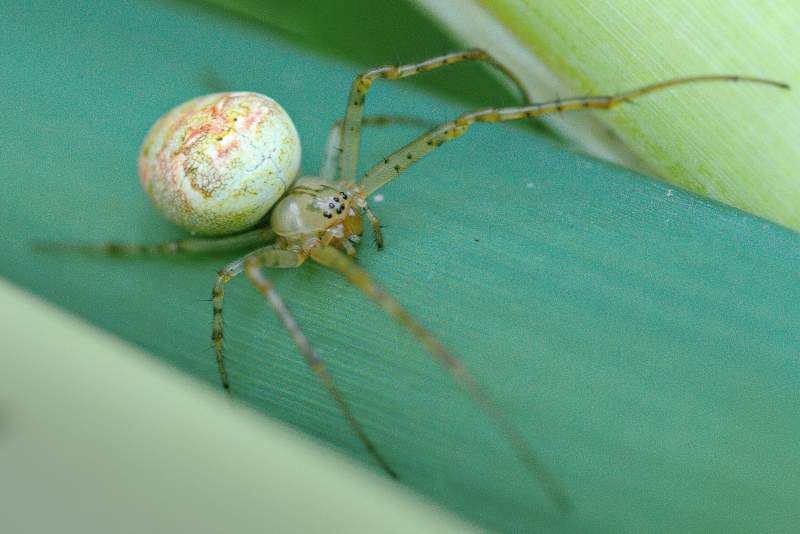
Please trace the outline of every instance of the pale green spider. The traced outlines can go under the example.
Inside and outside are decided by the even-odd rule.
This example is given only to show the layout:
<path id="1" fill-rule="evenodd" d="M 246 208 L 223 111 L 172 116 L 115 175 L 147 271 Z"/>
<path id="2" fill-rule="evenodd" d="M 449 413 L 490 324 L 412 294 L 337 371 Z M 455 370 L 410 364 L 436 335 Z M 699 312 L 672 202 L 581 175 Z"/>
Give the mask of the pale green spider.
<path id="1" fill-rule="evenodd" d="M 512 447 L 520 460 L 560 510 L 571 508 L 569 497 L 500 407 L 455 356 L 352 260 L 363 229 L 362 211 L 374 229 L 378 248 L 383 244 L 379 219 L 368 207 L 367 198 L 414 163 L 445 142 L 463 134 L 474 122 L 496 122 L 585 108 L 608 109 L 645 94 L 676 85 L 709 81 L 745 81 L 789 88 L 785 84 L 764 79 L 724 75 L 693 76 L 662 82 L 610 96 L 576 98 L 547 103 L 475 110 L 434 128 L 383 160 L 355 182 L 361 124 L 391 120 L 382 118 L 363 119 L 365 96 L 375 78 L 398 79 L 465 60 L 487 61 L 522 89 L 512 74 L 481 50 L 465 50 L 409 65 L 377 67 L 355 78 L 344 117 L 331 130 L 320 175 L 296 178 L 300 163 L 300 142 L 290 118 L 277 103 L 265 96 L 252 93 L 223 93 L 197 98 L 170 111 L 155 124 L 143 143 L 139 165 L 143 186 L 157 207 L 170 219 L 191 232 L 212 235 L 236 234 L 228 237 L 177 241 L 154 245 L 105 244 L 95 245 L 55 245 L 59 248 L 117 254 L 178 253 L 217 251 L 262 246 L 221 269 L 214 284 L 212 338 L 222 384 L 230 395 L 223 348 L 223 300 L 225 283 L 243 271 L 275 310 L 314 372 L 319 376 L 355 433 L 379 465 L 392 477 L 398 476 L 356 419 L 319 356 L 262 270 L 266 267 L 285 268 L 300 266 L 308 257 L 339 272 L 401 324 L 434 355 L 478 403 Z M 268 226 L 248 231 L 270 212 Z"/>

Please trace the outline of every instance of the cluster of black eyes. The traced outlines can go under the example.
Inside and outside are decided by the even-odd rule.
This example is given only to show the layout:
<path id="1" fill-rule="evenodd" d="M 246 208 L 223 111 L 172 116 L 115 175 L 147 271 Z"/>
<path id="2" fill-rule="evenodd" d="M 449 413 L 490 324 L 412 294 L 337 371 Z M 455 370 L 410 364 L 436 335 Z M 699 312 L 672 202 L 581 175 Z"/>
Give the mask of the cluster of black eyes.
<path id="1" fill-rule="evenodd" d="M 340 192 L 338 197 L 333 197 L 332 200 L 327 206 L 331 209 L 335 209 L 337 214 L 341 214 L 345 208 L 344 204 L 340 203 L 339 196 L 343 200 L 347 200 L 348 197 L 346 193 Z M 332 213 L 329 211 L 325 211 L 322 215 L 327 218 L 332 218 Z"/>

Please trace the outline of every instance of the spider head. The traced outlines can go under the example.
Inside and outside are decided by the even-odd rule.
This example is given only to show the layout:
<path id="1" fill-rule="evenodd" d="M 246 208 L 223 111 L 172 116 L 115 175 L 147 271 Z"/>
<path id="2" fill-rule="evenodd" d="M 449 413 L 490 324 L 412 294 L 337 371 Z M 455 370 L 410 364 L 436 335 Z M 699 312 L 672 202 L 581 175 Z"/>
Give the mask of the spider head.
<path id="1" fill-rule="evenodd" d="M 363 229 L 363 221 L 355 200 L 357 193 L 354 186 L 342 183 L 333 184 L 316 177 L 303 177 L 298 180 L 292 188 L 274 208 L 271 217 L 271 226 L 276 233 L 287 238 L 300 239 L 314 236 L 321 238 L 331 230 L 337 238 L 348 238 L 353 235 L 360 235 Z"/>

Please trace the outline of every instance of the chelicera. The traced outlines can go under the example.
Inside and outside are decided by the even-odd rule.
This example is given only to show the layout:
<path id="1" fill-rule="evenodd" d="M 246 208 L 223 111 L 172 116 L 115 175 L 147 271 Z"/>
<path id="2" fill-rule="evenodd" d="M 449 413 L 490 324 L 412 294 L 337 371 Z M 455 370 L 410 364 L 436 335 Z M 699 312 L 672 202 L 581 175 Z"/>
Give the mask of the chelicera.
<path id="1" fill-rule="evenodd" d="M 300 168 L 300 143 L 294 126 L 285 111 L 272 99 L 253 93 L 224 93 L 200 97 L 171 110 L 155 124 L 143 143 L 139 166 L 144 190 L 166 217 L 193 233 L 224 237 L 196 238 L 153 245 L 120 244 L 61 246 L 65 248 L 124 254 L 205 252 L 258 247 L 220 270 L 212 289 L 213 317 L 212 339 L 222 385 L 230 395 L 223 345 L 223 301 L 226 283 L 241 273 L 264 295 L 366 449 L 390 476 L 398 475 L 364 431 L 316 351 L 265 274 L 265 268 L 296 268 L 309 258 L 340 273 L 418 339 L 474 399 L 513 448 L 520 461 L 559 509 L 570 509 L 570 498 L 501 408 L 457 358 L 353 260 L 363 231 L 365 219 L 372 226 L 378 248 L 384 244 L 379 219 L 370 209 L 367 198 L 435 148 L 463 134 L 473 123 L 504 121 L 587 108 L 608 109 L 648 93 L 678 85 L 710 81 L 743 81 L 789 88 L 785 84 L 765 79 L 723 75 L 694 76 L 661 82 L 614 95 L 567 99 L 554 102 L 474 110 L 436 127 L 378 163 L 357 182 L 356 175 L 361 125 L 390 122 L 395 119 L 363 117 L 365 97 L 374 80 L 403 78 L 465 60 L 485 61 L 501 72 L 525 94 L 517 78 L 482 50 L 466 50 L 407 65 L 378 67 L 362 73 L 353 83 L 343 119 L 332 126 L 320 175 L 296 178 Z M 252 229 L 267 213 L 269 224 Z"/>

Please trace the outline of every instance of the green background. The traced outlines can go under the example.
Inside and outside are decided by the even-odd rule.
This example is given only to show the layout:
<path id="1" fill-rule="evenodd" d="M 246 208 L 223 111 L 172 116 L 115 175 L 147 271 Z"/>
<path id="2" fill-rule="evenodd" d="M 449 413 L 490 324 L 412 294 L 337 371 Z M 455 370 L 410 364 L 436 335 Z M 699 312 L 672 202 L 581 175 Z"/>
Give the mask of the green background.
<path id="1" fill-rule="evenodd" d="M 386 248 L 380 252 L 364 242 L 357 260 L 456 352 L 506 409 L 575 500 L 576 512 L 566 518 L 553 509 L 482 414 L 418 345 L 336 275 L 309 263 L 300 269 L 269 274 L 326 361 L 361 421 L 407 485 L 467 518 L 498 531 L 721 531 L 786 530 L 794 526 L 798 507 L 798 300 L 798 235 L 740 211 L 571 152 L 526 129 L 493 125 L 480 127 L 440 149 L 380 191 L 386 200 L 371 204 L 386 226 Z M 417 60 L 455 47 L 427 25 L 420 48 L 396 50 L 415 30 L 354 18 L 353 9 L 307 11 L 321 17 L 305 26 L 291 13 L 294 44 L 305 35 L 326 35 L 315 24 L 344 29 L 351 38 L 317 56 L 269 32 L 182 4 L 49 2 L 1 6 L 0 113 L 6 137 L 0 145 L 1 275 L 148 350 L 161 359 L 212 385 L 218 380 L 210 344 L 210 292 L 215 272 L 236 255 L 195 258 L 128 259 L 32 254 L 30 245 L 42 239 L 157 241 L 182 235 L 160 218 L 139 191 L 135 169 L 139 141 L 159 115 L 188 98 L 224 87 L 259 91 L 276 98 L 293 117 L 304 143 L 304 171 L 316 173 L 327 129 L 342 114 L 349 84 L 360 69 L 380 63 Z M 226 342 L 235 397 L 369 464 L 373 465 L 260 296 L 242 279 L 231 283 L 226 295 Z M 367 113 L 400 113 L 442 122 L 467 109 L 401 84 L 380 83 L 369 96 Z M 455 87 L 480 87 L 487 93 L 460 94 L 489 106 L 511 98 L 478 70 L 458 67 L 438 74 Z M 400 127 L 365 134 L 362 170 L 420 132 Z M 377 58 L 348 53 L 349 64 L 329 57 L 346 49 L 369 50 L 374 44 Z"/>

